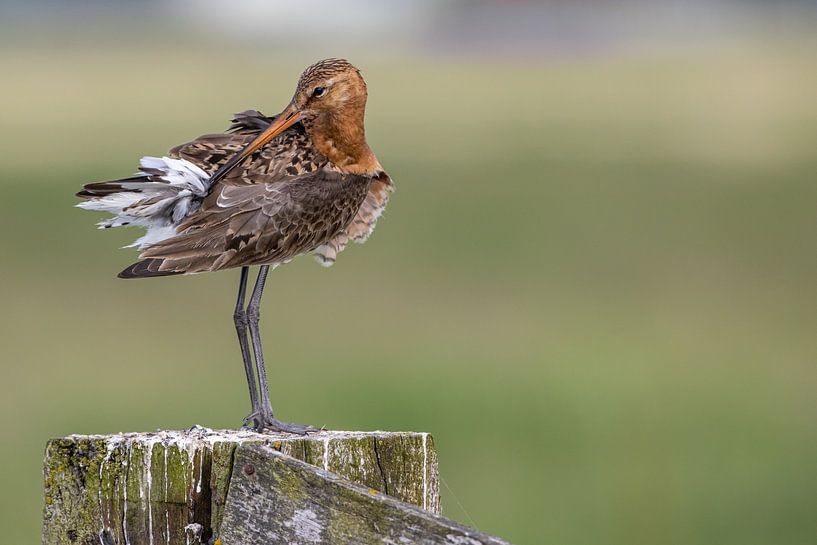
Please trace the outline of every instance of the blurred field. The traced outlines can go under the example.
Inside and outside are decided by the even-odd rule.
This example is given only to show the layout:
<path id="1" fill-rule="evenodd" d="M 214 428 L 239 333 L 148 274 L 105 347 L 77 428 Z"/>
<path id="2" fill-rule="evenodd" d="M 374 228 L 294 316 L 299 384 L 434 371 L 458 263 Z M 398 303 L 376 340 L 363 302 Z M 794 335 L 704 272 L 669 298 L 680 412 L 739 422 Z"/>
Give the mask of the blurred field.
<path id="1" fill-rule="evenodd" d="M 263 321 L 275 407 L 282 418 L 342 429 L 413 429 L 433 432 L 439 448 L 442 474 L 469 514 L 444 490 L 445 514 L 520 544 L 813 544 L 817 506 L 817 342 L 817 183 L 816 47 L 795 41 L 663 55 L 479 64 L 458 60 L 361 63 L 370 88 L 369 140 L 399 188 L 369 243 L 348 249 L 328 272 L 306 258 L 274 272 L 267 288 Z M 136 230 L 94 231 L 95 215 L 71 208 L 80 183 L 130 174 L 140 155 L 157 154 L 186 139 L 225 127 L 230 113 L 252 107 L 275 113 L 285 105 L 307 57 L 274 64 L 275 56 L 157 46 L 152 48 L 0 50 L 2 128 L 2 347 L 0 479 L 0 526 L 8 543 L 35 543 L 39 539 L 42 448 L 50 436 L 168 428 L 237 426 L 249 408 L 231 318 L 237 272 L 127 283 L 114 277 L 135 255 L 118 248 L 138 237 Z"/>

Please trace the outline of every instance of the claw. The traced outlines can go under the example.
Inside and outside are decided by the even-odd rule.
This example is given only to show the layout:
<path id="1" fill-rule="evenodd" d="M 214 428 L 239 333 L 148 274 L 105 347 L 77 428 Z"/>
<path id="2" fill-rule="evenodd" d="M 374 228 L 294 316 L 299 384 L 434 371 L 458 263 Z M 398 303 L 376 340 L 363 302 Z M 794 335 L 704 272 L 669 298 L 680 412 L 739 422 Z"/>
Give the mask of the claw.
<path id="1" fill-rule="evenodd" d="M 243 420 L 242 430 L 251 431 L 256 431 L 261 421 L 260 419 L 261 417 L 260 412 L 256 411 L 246 416 Z"/>

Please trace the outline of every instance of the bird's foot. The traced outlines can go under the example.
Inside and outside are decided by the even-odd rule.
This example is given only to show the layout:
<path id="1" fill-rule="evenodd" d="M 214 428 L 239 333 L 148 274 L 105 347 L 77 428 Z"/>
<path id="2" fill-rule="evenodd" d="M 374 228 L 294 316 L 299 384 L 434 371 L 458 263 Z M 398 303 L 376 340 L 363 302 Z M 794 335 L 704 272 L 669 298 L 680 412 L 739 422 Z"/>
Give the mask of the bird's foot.
<path id="1" fill-rule="evenodd" d="M 250 431 L 254 430 L 254 426 L 256 421 L 259 417 L 260 412 L 254 411 L 245 417 L 243 421 L 242 430 Z"/>
<path id="2" fill-rule="evenodd" d="M 244 419 L 244 429 L 252 430 L 259 433 L 266 431 L 304 435 L 309 433 L 321 431 L 320 429 L 312 426 L 283 422 L 274 418 L 271 413 L 262 411 L 252 413 Z"/>

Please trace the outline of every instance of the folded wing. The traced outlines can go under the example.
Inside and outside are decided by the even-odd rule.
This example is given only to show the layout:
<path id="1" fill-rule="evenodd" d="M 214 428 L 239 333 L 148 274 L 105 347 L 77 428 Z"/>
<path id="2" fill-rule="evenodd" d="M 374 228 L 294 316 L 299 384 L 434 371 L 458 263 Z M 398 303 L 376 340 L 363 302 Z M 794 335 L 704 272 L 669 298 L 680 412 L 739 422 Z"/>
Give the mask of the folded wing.
<path id="1" fill-rule="evenodd" d="M 215 188 L 203 207 L 177 227 L 179 234 L 150 246 L 139 256 L 145 260 L 152 260 L 147 267 L 149 275 L 209 272 L 226 268 L 258 264 L 280 265 L 299 255 L 310 252 L 336 238 L 353 222 L 369 192 L 373 179 L 361 175 L 343 174 L 323 168 L 316 173 L 304 175 L 290 181 L 248 185 L 222 185 Z M 129 278 L 138 275 L 147 265 L 137 263 L 125 270 L 121 276 Z"/>

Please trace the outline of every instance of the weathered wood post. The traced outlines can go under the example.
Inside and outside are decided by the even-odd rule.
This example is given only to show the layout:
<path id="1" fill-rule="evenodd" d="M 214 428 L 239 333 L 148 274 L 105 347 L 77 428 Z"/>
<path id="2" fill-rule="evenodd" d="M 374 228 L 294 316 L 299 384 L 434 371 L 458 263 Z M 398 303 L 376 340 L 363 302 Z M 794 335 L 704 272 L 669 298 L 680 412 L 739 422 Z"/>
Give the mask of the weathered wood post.
<path id="1" fill-rule="evenodd" d="M 216 431 L 198 427 L 184 432 L 133 433 L 103 436 L 76 435 L 48 441 L 44 467 L 45 494 L 43 545 L 194 545 L 198 544 L 247 545 L 266 543 L 436 543 L 472 545 L 505 543 L 440 518 L 437 458 L 431 435 L 420 433 L 323 431 L 306 437 L 259 434 L 247 431 Z"/>

